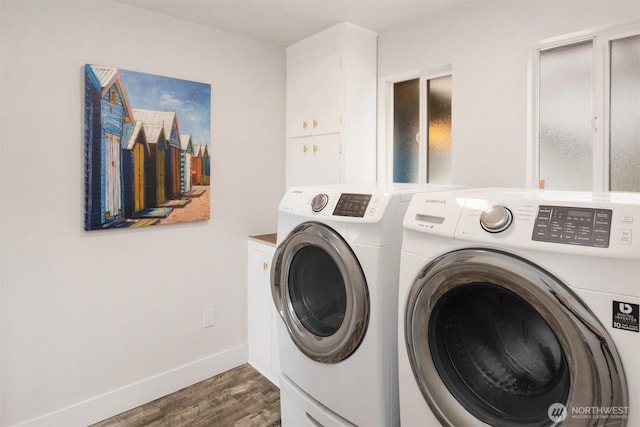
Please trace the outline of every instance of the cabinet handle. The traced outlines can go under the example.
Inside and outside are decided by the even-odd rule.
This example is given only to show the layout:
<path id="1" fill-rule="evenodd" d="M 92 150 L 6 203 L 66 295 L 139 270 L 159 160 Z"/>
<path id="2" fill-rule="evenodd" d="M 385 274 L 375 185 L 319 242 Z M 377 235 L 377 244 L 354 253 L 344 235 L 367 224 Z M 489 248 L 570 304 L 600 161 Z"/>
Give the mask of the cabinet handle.
<path id="1" fill-rule="evenodd" d="M 318 146 L 314 144 L 313 147 L 313 151 L 315 154 L 318 150 Z"/>
<path id="2" fill-rule="evenodd" d="M 266 271 L 269 267 L 268 263 L 264 262 L 263 263 L 263 270 L 265 270 Z"/>
<path id="3" fill-rule="evenodd" d="M 303 153 L 307 153 L 308 149 L 306 145 L 304 145 L 303 148 Z"/>
<path id="4" fill-rule="evenodd" d="M 303 129 L 307 129 L 308 125 L 306 121 L 303 121 L 302 124 Z"/>
<path id="5" fill-rule="evenodd" d="M 318 127 L 318 121 L 314 119 L 313 122 L 313 127 L 314 129 Z"/>

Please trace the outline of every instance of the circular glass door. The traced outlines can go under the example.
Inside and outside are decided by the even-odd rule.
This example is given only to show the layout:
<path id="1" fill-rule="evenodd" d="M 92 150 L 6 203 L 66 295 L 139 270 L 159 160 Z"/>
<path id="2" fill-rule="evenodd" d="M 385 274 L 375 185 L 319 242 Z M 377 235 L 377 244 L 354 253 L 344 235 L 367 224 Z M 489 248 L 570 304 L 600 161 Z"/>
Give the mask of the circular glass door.
<path id="1" fill-rule="evenodd" d="M 347 297 L 344 280 L 338 266 L 324 249 L 314 246 L 307 246 L 300 249 L 293 257 L 288 274 L 289 299 L 295 315 L 306 329 L 318 337 L 327 337 L 336 334 L 343 322 L 347 307 Z"/>
<path id="2" fill-rule="evenodd" d="M 444 425 L 467 425 L 479 421 L 495 426 L 537 426 L 552 425 L 557 421 L 548 412 L 557 404 L 569 406 L 626 406 L 627 396 L 626 383 L 619 356 L 608 333 L 591 312 L 565 285 L 549 273 L 521 258 L 503 252 L 481 249 L 465 249 L 444 255 L 429 263 L 418 275 L 410 291 L 405 313 L 405 340 L 411 368 L 422 394 L 434 413 Z"/>
<path id="3" fill-rule="evenodd" d="M 300 350 L 311 359 L 325 363 L 336 363 L 346 358 L 356 350 L 363 338 L 368 324 L 369 308 L 369 297 L 365 278 L 357 258 L 347 243 L 331 228 L 320 223 L 306 222 L 295 228 L 279 246 L 275 252 L 271 279 L 272 297 L 293 341 Z"/>

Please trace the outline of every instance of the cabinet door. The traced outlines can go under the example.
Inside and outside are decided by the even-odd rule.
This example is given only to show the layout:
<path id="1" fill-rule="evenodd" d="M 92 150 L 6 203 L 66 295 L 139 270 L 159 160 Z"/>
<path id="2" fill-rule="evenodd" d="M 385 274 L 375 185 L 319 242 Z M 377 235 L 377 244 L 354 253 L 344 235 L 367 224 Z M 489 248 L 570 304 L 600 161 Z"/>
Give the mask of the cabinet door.
<path id="1" fill-rule="evenodd" d="M 279 353 L 278 324 L 280 317 L 274 304 L 271 304 L 271 373 L 273 377 L 269 379 L 276 385 L 279 386 L 280 382 L 281 368 Z"/>
<path id="2" fill-rule="evenodd" d="M 287 135 L 290 137 L 295 137 L 311 135 L 312 131 L 312 126 L 310 122 L 312 114 L 312 94 L 313 92 L 311 82 L 313 81 L 312 70 L 312 64 L 305 62 L 288 68 L 287 71 L 286 115 L 287 127 Z"/>
<path id="3" fill-rule="evenodd" d="M 340 52 L 335 52 L 289 67 L 287 71 L 287 133 L 289 138 L 329 133 L 339 132 L 341 128 L 341 87 L 342 83 L 341 56 Z"/>
<path id="4" fill-rule="evenodd" d="M 312 164 L 308 171 L 308 178 L 312 182 L 309 184 L 337 184 L 341 182 L 341 134 L 327 134 L 315 136 L 311 139 L 311 144 Z"/>
<path id="5" fill-rule="evenodd" d="M 341 182 L 341 134 L 328 134 L 302 138 L 292 138 L 287 141 L 286 160 L 286 174 L 287 186 L 297 186 L 327 184 L 337 184 Z"/>
<path id="6" fill-rule="evenodd" d="M 314 80 L 312 86 L 313 90 L 312 97 L 312 112 L 311 123 L 314 134 L 324 134 L 336 132 L 340 132 L 341 128 L 341 83 L 342 79 L 341 64 L 341 56 L 340 52 L 335 52 L 318 58 L 313 61 L 313 72 Z"/>
<path id="7" fill-rule="evenodd" d="M 311 165 L 312 158 L 310 148 L 310 140 L 313 138 L 292 138 L 287 141 L 286 146 L 286 169 L 285 174 L 287 187 L 296 186 L 309 185 L 309 180 L 306 173 Z"/>
<path id="8" fill-rule="evenodd" d="M 274 251 L 261 250 L 263 245 L 249 243 L 248 262 L 248 327 L 249 361 L 255 368 L 266 376 L 270 376 L 272 352 L 272 332 L 271 327 L 273 306 L 270 289 L 270 265 Z"/>

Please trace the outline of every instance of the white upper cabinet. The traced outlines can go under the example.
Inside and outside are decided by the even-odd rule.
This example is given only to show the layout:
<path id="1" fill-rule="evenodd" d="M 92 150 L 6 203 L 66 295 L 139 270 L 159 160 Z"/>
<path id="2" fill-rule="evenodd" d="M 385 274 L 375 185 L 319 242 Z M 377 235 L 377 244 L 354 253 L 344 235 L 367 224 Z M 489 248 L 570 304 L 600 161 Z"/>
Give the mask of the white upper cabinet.
<path id="1" fill-rule="evenodd" d="M 338 51 L 295 65 L 288 69 L 287 113 L 288 133 L 290 138 L 296 137 L 340 132 L 341 100 L 341 52 Z"/>
<path id="2" fill-rule="evenodd" d="M 287 90 L 286 103 L 287 158 L 286 173 L 287 186 L 302 185 L 374 182 L 376 177 L 376 111 L 377 33 L 348 23 L 341 23 L 288 47 L 287 52 Z"/>

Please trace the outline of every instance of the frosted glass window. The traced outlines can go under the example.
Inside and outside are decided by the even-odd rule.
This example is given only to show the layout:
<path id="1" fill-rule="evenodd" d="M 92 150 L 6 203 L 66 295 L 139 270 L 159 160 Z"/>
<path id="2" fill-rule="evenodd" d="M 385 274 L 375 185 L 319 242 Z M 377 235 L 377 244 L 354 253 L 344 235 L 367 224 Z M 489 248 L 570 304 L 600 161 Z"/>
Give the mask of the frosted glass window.
<path id="1" fill-rule="evenodd" d="M 426 76 L 399 82 L 393 84 L 393 168 L 393 182 L 408 183 L 424 182 L 446 184 L 451 183 L 451 131 L 452 75 L 430 78 Z"/>
<path id="2" fill-rule="evenodd" d="M 545 188 L 550 189 L 575 190 L 591 190 L 593 182 L 592 175 L 593 164 L 592 145 L 593 138 L 591 121 L 593 117 L 592 104 L 593 65 L 592 61 L 593 42 L 589 41 L 558 47 L 541 51 L 539 61 L 539 178 L 545 181 Z"/>
<path id="3" fill-rule="evenodd" d="M 445 184 L 451 182 L 451 94 L 452 78 L 450 75 L 427 80 L 427 119 L 428 125 L 427 148 L 427 165 L 428 178 L 427 182 Z"/>
<path id="4" fill-rule="evenodd" d="M 394 98 L 393 113 L 393 181 L 401 183 L 418 183 L 419 170 L 419 78 L 407 81 L 395 83 L 393 93 Z"/>
<path id="5" fill-rule="evenodd" d="M 611 191 L 640 191 L 640 38 L 640 35 L 610 41 L 610 187 Z"/>

